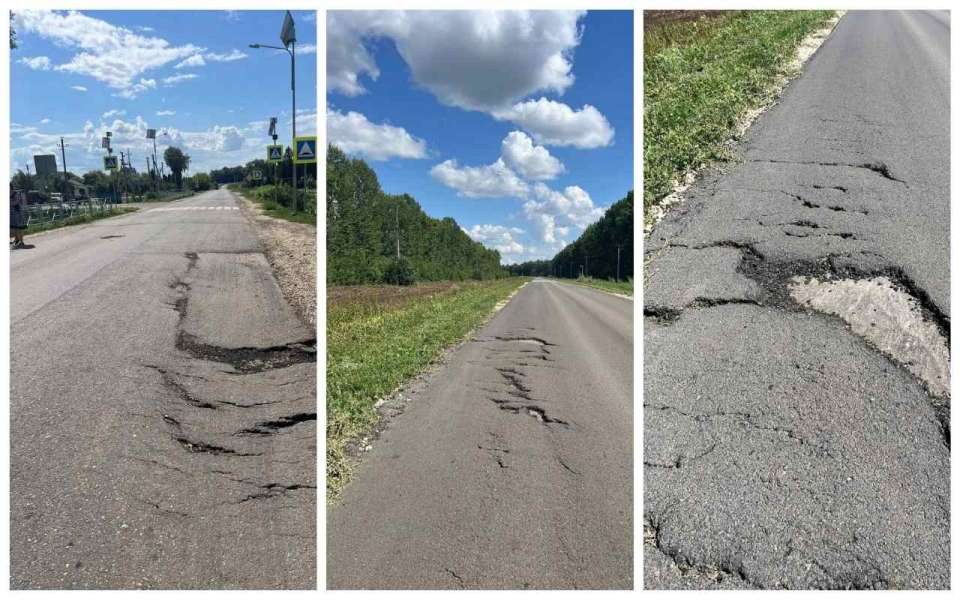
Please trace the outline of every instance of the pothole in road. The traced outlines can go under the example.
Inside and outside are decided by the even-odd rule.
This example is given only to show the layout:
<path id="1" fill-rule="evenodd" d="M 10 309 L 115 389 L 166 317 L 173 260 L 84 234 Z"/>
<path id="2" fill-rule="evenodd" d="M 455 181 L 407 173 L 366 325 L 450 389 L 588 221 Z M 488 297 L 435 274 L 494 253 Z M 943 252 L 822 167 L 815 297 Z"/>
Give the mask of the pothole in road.
<path id="1" fill-rule="evenodd" d="M 933 396 L 945 399 L 950 398 L 949 360 L 950 356 L 947 340 L 941 333 L 936 324 L 924 318 L 922 309 L 917 301 L 887 278 L 882 276 L 865 279 L 820 280 L 815 277 L 797 277 L 792 278 L 788 286 L 793 299 L 803 306 L 839 317 L 848 324 L 853 332 L 867 340 L 883 353 L 901 364 L 924 383 Z"/>

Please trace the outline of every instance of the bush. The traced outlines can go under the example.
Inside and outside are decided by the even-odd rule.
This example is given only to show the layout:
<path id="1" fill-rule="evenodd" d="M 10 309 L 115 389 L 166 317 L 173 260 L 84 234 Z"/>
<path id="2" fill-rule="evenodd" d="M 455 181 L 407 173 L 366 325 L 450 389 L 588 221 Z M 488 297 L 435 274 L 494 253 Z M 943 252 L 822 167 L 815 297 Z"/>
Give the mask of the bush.
<path id="1" fill-rule="evenodd" d="M 159 199 L 159 195 L 158 193 L 154 191 L 150 191 L 145 194 L 145 199 L 148 200 L 155 200 Z"/>
<path id="2" fill-rule="evenodd" d="M 413 285 L 416 281 L 414 270 L 407 258 L 402 257 L 392 260 L 384 271 L 383 278 L 384 283 L 406 286 Z"/>

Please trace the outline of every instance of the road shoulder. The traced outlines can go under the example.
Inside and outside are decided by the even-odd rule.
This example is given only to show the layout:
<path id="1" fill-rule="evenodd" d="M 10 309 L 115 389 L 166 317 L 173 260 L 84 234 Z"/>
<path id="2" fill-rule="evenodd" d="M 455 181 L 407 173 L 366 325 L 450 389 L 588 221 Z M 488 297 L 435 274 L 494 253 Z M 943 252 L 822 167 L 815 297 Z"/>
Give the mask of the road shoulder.
<path id="1" fill-rule="evenodd" d="M 317 237 L 316 227 L 275 218 L 266 215 L 260 207 L 237 193 L 231 192 L 249 221 L 262 245 L 268 261 L 273 270 L 284 297 L 305 324 L 316 330 L 316 300 L 317 296 L 316 283 Z"/>

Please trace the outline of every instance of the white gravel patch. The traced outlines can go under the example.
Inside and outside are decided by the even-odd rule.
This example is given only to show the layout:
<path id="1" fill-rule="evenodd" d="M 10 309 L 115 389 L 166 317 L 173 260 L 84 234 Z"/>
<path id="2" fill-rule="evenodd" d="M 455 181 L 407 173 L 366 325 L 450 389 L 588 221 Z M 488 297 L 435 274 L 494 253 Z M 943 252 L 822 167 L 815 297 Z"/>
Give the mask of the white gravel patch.
<path id="1" fill-rule="evenodd" d="M 278 219 L 264 215 L 259 206 L 236 194 L 244 213 L 251 220 L 286 301 L 292 306 L 304 323 L 316 330 L 316 314 L 317 290 L 316 285 L 317 249 L 316 228 L 309 225 Z"/>
<path id="2" fill-rule="evenodd" d="M 950 397 L 949 349 L 946 341 L 935 324 L 924 319 L 919 305 L 913 297 L 894 286 L 890 280 L 884 277 L 857 280 L 849 279 L 822 281 L 812 278 L 795 277 L 790 287 L 791 294 L 796 301 L 813 309 L 838 316 L 846 322 L 854 333 L 864 338 L 883 353 L 899 363 L 924 382 L 932 395 L 945 399 Z"/>

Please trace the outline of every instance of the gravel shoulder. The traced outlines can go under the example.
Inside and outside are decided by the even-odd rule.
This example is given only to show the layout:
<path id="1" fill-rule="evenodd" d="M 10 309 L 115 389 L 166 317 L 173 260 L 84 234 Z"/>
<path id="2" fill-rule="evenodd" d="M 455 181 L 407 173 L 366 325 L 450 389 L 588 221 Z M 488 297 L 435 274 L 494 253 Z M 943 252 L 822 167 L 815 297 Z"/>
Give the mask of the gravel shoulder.
<path id="1" fill-rule="evenodd" d="M 240 204 L 243 213 L 253 225 L 257 236 L 264 248 L 268 261 L 273 269 L 284 297 L 295 310 L 304 323 L 316 330 L 316 302 L 317 298 L 316 277 L 317 244 L 315 227 L 274 218 L 266 215 L 260 207 L 238 194 L 234 194 Z"/>

